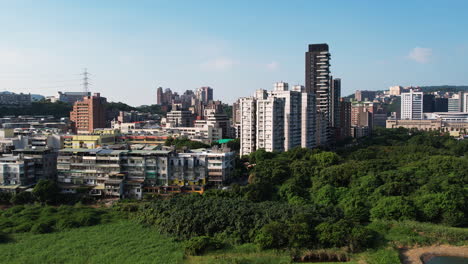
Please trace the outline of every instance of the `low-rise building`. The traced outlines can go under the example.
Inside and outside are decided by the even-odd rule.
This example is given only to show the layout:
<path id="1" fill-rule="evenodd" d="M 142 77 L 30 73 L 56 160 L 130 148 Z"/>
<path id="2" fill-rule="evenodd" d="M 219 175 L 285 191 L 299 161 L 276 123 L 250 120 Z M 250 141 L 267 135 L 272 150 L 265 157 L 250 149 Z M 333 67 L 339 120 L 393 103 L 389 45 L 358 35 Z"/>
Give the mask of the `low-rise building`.
<path id="1" fill-rule="evenodd" d="M 31 186 L 36 183 L 35 166 L 34 159 L 32 158 L 20 156 L 9 156 L 5 157 L 0 157 L 0 192 L 7 192 L 16 193 L 23 189 L 29 188 Z"/>
<path id="2" fill-rule="evenodd" d="M 63 193 L 77 193 L 81 191 L 90 195 L 102 197 L 118 198 L 123 197 L 141 199 L 144 193 L 160 193 L 162 186 L 193 186 L 197 191 L 206 185 L 218 185 L 229 179 L 234 168 L 235 153 L 222 149 L 204 149 L 181 153 L 169 150 L 112 150 L 99 148 L 97 149 L 64 149 L 59 152 L 57 167 L 58 174 L 57 179 Z"/>

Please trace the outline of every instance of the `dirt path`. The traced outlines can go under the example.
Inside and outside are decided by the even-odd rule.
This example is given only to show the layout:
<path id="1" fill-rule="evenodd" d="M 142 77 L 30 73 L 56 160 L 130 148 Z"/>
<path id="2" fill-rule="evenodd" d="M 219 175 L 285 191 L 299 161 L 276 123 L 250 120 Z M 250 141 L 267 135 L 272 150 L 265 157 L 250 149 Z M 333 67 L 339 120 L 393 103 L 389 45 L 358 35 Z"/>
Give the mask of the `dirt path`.
<path id="1" fill-rule="evenodd" d="M 422 264 L 426 261 L 435 256 L 453 256 L 464 257 L 468 258 L 468 246 L 459 246 L 461 247 L 446 245 L 440 245 L 434 246 L 425 247 L 410 249 L 400 249 L 400 257 L 403 264 Z"/>

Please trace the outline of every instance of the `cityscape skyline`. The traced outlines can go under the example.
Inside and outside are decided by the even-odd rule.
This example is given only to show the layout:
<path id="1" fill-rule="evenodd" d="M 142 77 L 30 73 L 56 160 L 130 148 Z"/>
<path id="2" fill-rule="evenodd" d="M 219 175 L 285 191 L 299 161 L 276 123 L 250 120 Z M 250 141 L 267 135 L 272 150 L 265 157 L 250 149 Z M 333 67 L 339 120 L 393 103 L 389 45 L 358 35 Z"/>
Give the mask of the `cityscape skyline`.
<path id="1" fill-rule="evenodd" d="M 342 96 L 350 94 L 355 90 L 381 90 L 393 85 L 419 85 L 468 84 L 468 77 L 464 73 L 468 65 L 468 37 L 463 33 L 468 21 L 462 17 L 468 3 L 453 1 L 449 8 L 445 3 L 410 2 L 402 9 L 399 3 L 370 3 L 365 1 L 354 3 L 343 3 L 337 8 L 331 4 L 300 2 L 293 6 L 282 2 L 266 6 L 259 3 L 236 5 L 208 1 L 200 3 L 187 3 L 141 2 L 137 5 L 130 5 L 123 2 L 102 2 L 89 5 L 49 1 L 39 4 L 32 1 L 5 2 L 0 14 L 0 22 L 9 26 L 0 28 L 3 40 L 0 46 L 0 90 L 54 95 L 59 91 L 82 91 L 80 73 L 85 66 L 92 73 L 90 91 L 105 94 L 109 101 L 123 101 L 131 105 L 154 104 L 156 100 L 156 88 L 160 86 L 179 92 L 209 85 L 216 90 L 215 98 L 230 103 L 236 98 L 259 89 L 268 89 L 274 82 L 285 81 L 293 85 L 305 85 L 303 65 L 304 47 L 311 43 L 328 43 L 334 56 L 333 63 L 334 75 L 342 79 Z M 322 11 L 309 20 L 307 10 L 319 7 Z M 278 19 L 273 14 L 279 12 L 293 14 L 290 18 Z M 393 15 L 384 17 L 383 12 Z M 434 16 L 445 18 L 433 20 Z"/>

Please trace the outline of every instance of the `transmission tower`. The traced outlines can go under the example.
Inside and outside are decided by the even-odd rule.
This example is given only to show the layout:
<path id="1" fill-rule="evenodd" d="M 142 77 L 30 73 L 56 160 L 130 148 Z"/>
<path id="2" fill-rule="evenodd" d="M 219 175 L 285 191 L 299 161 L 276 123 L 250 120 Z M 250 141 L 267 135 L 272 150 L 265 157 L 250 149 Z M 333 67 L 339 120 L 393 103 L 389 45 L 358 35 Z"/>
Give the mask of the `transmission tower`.
<path id="1" fill-rule="evenodd" d="M 88 93 L 89 91 L 89 86 L 91 83 L 89 82 L 90 78 L 89 77 L 90 73 L 88 71 L 87 73 L 87 68 L 85 68 L 83 73 L 80 75 L 83 75 L 82 83 L 83 87 L 83 92 Z"/>

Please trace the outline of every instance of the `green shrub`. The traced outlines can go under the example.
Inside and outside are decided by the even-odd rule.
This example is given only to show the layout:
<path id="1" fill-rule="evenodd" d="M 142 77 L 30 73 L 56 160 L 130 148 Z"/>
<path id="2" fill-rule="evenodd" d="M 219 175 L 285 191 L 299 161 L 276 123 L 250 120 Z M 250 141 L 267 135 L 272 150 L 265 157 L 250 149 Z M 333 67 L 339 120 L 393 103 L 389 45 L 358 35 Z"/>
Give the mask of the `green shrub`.
<path id="1" fill-rule="evenodd" d="M 49 233 L 53 232 L 53 226 L 47 223 L 38 223 L 34 225 L 33 225 L 31 229 L 31 232 L 35 234 L 40 234 Z"/>
<path id="2" fill-rule="evenodd" d="M 194 237 L 187 241 L 185 245 L 185 254 L 188 255 L 200 255 L 207 251 L 207 250 L 214 249 L 219 249 L 223 248 L 224 245 L 222 243 L 215 239 L 207 236 L 202 236 L 198 237 Z"/>

